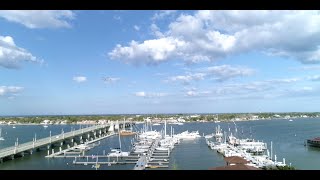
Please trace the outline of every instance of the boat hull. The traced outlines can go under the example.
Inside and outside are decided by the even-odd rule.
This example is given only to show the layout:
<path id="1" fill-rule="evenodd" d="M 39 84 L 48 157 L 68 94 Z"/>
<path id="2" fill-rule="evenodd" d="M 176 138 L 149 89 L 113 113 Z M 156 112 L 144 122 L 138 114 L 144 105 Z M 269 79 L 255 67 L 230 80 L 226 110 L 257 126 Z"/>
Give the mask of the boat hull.
<path id="1" fill-rule="evenodd" d="M 320 147 L 320 141 L 307 140 L 307 144 L 310 146 L 315 147 Z"/>

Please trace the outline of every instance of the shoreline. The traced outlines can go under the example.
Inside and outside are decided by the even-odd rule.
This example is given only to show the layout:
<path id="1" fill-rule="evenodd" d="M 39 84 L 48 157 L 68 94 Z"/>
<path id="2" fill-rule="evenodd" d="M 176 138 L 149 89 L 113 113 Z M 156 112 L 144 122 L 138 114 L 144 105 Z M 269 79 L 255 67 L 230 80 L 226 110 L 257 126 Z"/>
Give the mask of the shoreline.
<path id="1" fill-rule="evenodd" d="M 320 119 L 320 117 L 293 117 L 291 118 L 270 118 L 258 119 L 240 120 L 223 120 L 219 122 L 211 121 L 202 121 L 204 120 L 196 121 L 187 121 L 181 123 L 216 123 L 214 124 L 229 122 L 245 122 L 252 121 L 271 120 L 286 120 L 303 119 Z M 15 124 L 0 123 L 0 125 L 11 126 L 16 126 L 23 125 L 21 126 L 30 125 L 35 125 L 42 126 L 45 124 L 37 123 L 13 123 Z M 102 123 L 95 123 L 89 122 L 85 123 L 81 122 L 77 122 L 78 123 L 55 124 L 46 124 L 49 125 L 97 125 Z M 141 124 L 144 122 L 142 121 L 132 121 L 136 124 Z M 162 120 L 159 122 L 159 120 L 156 122 L 152 122 L 155 123 L 165 123 Z M 170 121 L 169 123 L 171 123 Z M 104 124 L 103 122 L 102 124 Z"/>

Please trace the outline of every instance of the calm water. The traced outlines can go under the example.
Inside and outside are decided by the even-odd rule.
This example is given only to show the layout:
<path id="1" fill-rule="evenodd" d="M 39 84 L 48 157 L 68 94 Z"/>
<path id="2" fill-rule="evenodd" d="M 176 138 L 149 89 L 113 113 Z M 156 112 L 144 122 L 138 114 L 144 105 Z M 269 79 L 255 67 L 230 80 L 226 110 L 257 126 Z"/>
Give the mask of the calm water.
<path id="1" fill-rule="evenodd" d="M 200 135 L 212 133 L 217 125 L 219 124 L 225 132 L 229 129 L 239 137 L 250 137 L 252 133 L 252 138 L 267 142 L 269 147 L 272 140 L 273 144 L 273 151 L 277 156 L 279 161 L 285 158 L 287 164 L 291 163 L 295 167 L 299 169 L 320 169 L 320 149 L 303 146 L 305 139 L 320 136 L 320 119 L 302 119 L 295 119 L 291 122 L 287 120 L 267 120 L 240 122 L 236 122 L 238 132 L 235 132 L 235 127 L 234 123 L 187 123 L 181 126 L 177 125 L 167 125 L 167 133 L 170 133 L 170 126 L 173 126 L 176 134 L 186 130 L 192 131 L 199 130 Z M 205 170 L 210 167 L 223 166 L 225 163 L 222 156 L 209 148 L 205 143 L 205 138 L 200 138 L 195 140 L 181 141 L 181 143 L 174 148 L 171 154 L 169 169 L 190 170 Z M 72 162 L 73 159 L 65 158 L 48 159 L 44 157 L 48 151 L 40 151 L 31 156 L 27 155 L 21 158 L 17 158 L 12 161 L 7 161 L 0 165 L 0 169 L 4 170 L 23 169 L 31 169 L 42 170 L 47 169 L 51 170 L 62 169 L 78 170 L 83 169 L 93 170 L 90 165 L 86 166 L 82 165 L 73 165 Z M 62 128 L 66 132 L 74 128 L 79 129 L 80 125 L 52 125 L 45 129 L 43 126 L 37 125 L 16 125 L 16 128 L 6 125 L 1 125 L 2 131 L 2 135 L 6 141 L 0 141 L 0 148 L 12 146 L 17 139 L 21 143 L 32 140 L 36 133 L 37 139 L 48 136 L 50 131 L 54 135 L 61 133 Z M 100 145 L 85 153 L 88 155 L 97 154 L 109 153 L 111 147 L 119 147 L 118 136 L 113 136 L 106 139 L 102 140 Z M 133 165 L 116 165 L 112 166 L 102 165 L 99 170 L 110 170 L 133 169 Z M 129 150 L 131 137 L 124 137 L 122 140 L 122 146 L 123 150 Z M 160 130 L 164 126 L 153 126 L 154 129 Z"/>

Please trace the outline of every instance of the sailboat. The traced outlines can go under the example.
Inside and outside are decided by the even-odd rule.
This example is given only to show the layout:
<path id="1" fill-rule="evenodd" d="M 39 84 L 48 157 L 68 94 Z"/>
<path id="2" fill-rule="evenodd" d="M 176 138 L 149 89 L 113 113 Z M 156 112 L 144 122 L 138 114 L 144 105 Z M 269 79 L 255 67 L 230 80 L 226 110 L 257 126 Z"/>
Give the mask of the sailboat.
<path id="1" fill-rule="evenodd" d="M 219 114 L 217 114 L 217 120 L 213 122 L 218 123 L 220 122 L 219 119 Z"/>
<path id="2" fill-rule="evenodd" d="M 120 135 L 123 136 L 129 136 L 137 134 L 136 133 L 132 131 L 132 125 L 130 126 L 130 130 L 126 130 L 125 127 L 125 119 L 124 117 L 123 128 L 120 132 Z"/>
<path id="3" fill-rule="evenodd" d="M 129 156 L 129 152 L 122 152 L 121 147 L 121 145 L 120 132 L 118 133 L 119 135 L 119 148 L 117 148 L 111 149 L 111 150 L 110 154 L 109 152 L 107 156 L 110 157 L 118 157 Z"/>
<path id="4" fill-rule="evenodd" d="M 0 141 L 6 140 L 2 137 L 2 128 L 0 128 Z"/>

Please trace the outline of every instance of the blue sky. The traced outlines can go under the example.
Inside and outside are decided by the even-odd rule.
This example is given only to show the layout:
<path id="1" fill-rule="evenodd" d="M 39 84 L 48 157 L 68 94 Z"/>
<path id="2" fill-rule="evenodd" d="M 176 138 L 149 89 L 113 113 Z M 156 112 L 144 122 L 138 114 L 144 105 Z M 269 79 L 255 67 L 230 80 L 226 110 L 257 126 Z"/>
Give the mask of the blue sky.
<path id="1" fill-rule="evenodd" d="M 112 11 L 108 11 L 0 11 L 0 115 L 88 114 L 147 113 L 207 113 L 319 111 L 320 89 L 320 11 Z"/>

